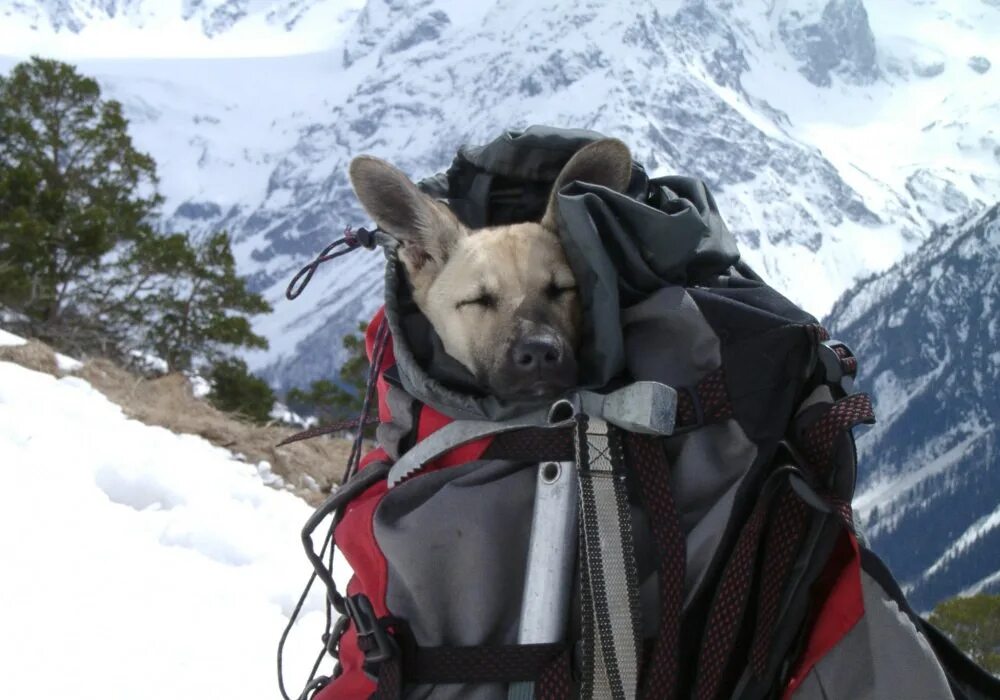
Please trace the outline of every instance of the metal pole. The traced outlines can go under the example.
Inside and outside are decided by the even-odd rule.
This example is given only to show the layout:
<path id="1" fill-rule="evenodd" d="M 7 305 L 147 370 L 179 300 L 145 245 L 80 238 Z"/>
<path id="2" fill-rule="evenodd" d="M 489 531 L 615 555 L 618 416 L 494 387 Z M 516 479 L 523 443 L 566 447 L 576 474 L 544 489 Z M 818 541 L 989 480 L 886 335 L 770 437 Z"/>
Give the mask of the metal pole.
<path id="1" fill-rule="evenodd" d="M 578 505 L 576 467 L 574 461 L 564 462 L 547 462 L 539 465 L 518 640 L 520 644 L 553 643 L 562 640 L 565 635 L 570 609 L 574 568 L 577 552 L 577 515 Z M 509 685 L 508 700 L 532 700 L 534 696 L 534 682 L 516 682 Z"/>

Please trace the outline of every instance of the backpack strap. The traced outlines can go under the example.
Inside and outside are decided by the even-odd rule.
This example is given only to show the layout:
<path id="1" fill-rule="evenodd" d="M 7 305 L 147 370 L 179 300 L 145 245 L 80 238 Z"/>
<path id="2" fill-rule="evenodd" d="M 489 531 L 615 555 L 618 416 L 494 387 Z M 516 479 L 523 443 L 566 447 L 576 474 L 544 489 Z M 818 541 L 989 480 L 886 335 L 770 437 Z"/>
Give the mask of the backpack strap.
<path id="1" fill-rule="evenodd" d="M 810 527 L 811 507 L 832 514 L 846 529 L 853 530 L 853 521 L 849 503 L 835 496 L 828 487 L 835 471 L 835 460 L 842 437 L 856 425 L 875 421 L 870 398 L 863 394 L 851 394 L 826 406 L 819 415 L 809 416 L 809 421 L 799 432 L 795 445 L 784 443 L 795 466 L 779 468 L 769 476 L 723 570 L 710 605 L 698 660 L 695 695 L 698 700 L 710 700 L 727 692 L 728 673 L 742 656 L 737 645 L 743 634 L 750 640 L 746 660 L 753 678 L 763 678 L 773 653 L 782 605 L 793 583 L 793 569 Z M 748 616 L 750 594 L 756 584 L 756 614 Z M 753 618 L 753 630 L 746 629 L 746 623 Z"/>
<path id="2" fill-rule="evenodd" d="M 705 375 L 694 387 L 678 390 L 676 428 L 681 429 L 692 429 L 703 425 L 723 421 L 733 416 L 733 409 L 725 381 L 724 368 L 720 367 Z"/>
<path id="3" fill-rule="evenodd" d="M 670 467 L 663 441 L 650 436 L 628 433 L 625 440 L 626 464 L 637 474 L 641 498 L 649 517 L 654 549 L 658 566 L 659 602 L 659 615 L 657 634 L 644 669 L 644 680 L 641 697 L 649 699 L 672 700 L 677 696 L 680 658 L 680 632 L 684 595 L 686 544 L 670 483 Z"/>
<path id="4" fill-rule="evenodd" d="M 624 432 L 599 418 L 582 414 L 577 417 L 576 445 L 579 492 L 579 561 L 581 584 L 582 669 L 581 696 L 623 700 L 636 698 L 641 650 L 638 583 L 632 527 L 628 501 L 624 452 Z"/>

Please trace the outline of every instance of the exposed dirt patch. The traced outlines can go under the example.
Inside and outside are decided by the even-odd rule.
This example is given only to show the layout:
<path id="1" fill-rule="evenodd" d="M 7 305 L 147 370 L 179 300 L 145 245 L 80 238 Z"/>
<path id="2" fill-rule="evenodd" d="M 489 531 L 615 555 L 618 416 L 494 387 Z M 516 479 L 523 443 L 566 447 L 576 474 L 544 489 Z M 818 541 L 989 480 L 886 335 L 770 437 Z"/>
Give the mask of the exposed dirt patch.
<path id="1" fill-rule="evenodd" d="M 341 478 L 350 450 L 350 441 L 343 438 L 319 437 L 279 448 L 274 447 L 277 443 L 297 432 L 297 428 L 278 425 L 261 426 L 220 411 L 206 401 L 195 397 L 188 377 L 177 373 L 151 378 L 136 375 L 104 359 L 92 359 L 71 373 L 84 379 L 121 407 L 128 416 L 147 424 L 161 426 L 174 432 L 199 435 L 216 445 L 230 450 L 252 465 L 267 460 L 273 472 L 293 487 L 293 492 L 315 506 Z M 32 369 L 57 376 L 61 375 L 55 354 L 46 344 L 32 340 L 20 346 L 0 346 L 0 361 L 10 361 Z"/>

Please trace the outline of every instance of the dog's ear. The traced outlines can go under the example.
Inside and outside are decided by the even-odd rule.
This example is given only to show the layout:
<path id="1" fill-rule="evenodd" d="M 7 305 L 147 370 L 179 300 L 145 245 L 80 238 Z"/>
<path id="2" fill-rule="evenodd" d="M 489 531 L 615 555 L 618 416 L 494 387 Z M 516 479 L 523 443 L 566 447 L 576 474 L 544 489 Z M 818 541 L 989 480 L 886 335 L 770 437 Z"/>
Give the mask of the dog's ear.
<path id="1" fill-rule="evenodd" d="M 631 179 L 632 165 L 631 155 L 627 146 L 620 140 L 609 138 L 591 143 L 579 150 L 562 169 L 552 189 L 546 211 L 541 221 L 542 226 L 550 230 L 556 230 L 558 226 L 558 214 L 557 193 L 570 182 L 577 181 L 600 185 L 618 192 L 625 192 Z"/>
<path id="2" fill-rule="evenodd" d="M 371 156 L 358 156 L 350 163 L 349 173 L 352 185 L 362 205 L 378 226 L 400 242 L 399 255 L 415 283 L 417 277 L 433 278 L 448 259 L 453 248 L 468 231 L 447 207 L 422 192 L 399 170 L 387 162 Z"/>

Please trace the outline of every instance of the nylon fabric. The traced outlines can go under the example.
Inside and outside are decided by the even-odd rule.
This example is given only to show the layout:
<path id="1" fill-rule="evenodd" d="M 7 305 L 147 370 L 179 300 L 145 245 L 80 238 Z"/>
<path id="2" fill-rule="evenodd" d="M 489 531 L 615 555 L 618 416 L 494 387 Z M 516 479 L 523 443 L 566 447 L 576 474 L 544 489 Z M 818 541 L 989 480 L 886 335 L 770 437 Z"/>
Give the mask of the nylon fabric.
<path id="1" fill-rule="evenodd" d="M 947 679 L 929 643 L 908 617 L 872 577 L 862 570 L 860 576 L 864 614 L 839 643 L 819 660 L 790 697 L 794 700 L 896 700 L 903 698 L 946 700 L 953 698 Z"/>
<path id="2" fill-rule="evenodd" d="M 509 612 L 519 610 L 524 581 L 537 470 L 532 464 L 492 461 L 477 461 L 421 475 L 388 490 L 372 518 L 374 535 L 388 565 L 385 607 L 407 622 L 415 643 L 421 647 L 456 647 L 516 645 L 519 618 Z M 505 683 L 461 683 L 457 684 L 416 684 L 407 688 L 407 697 L 443 699 L 502 700 L 507 697 Z"/>

